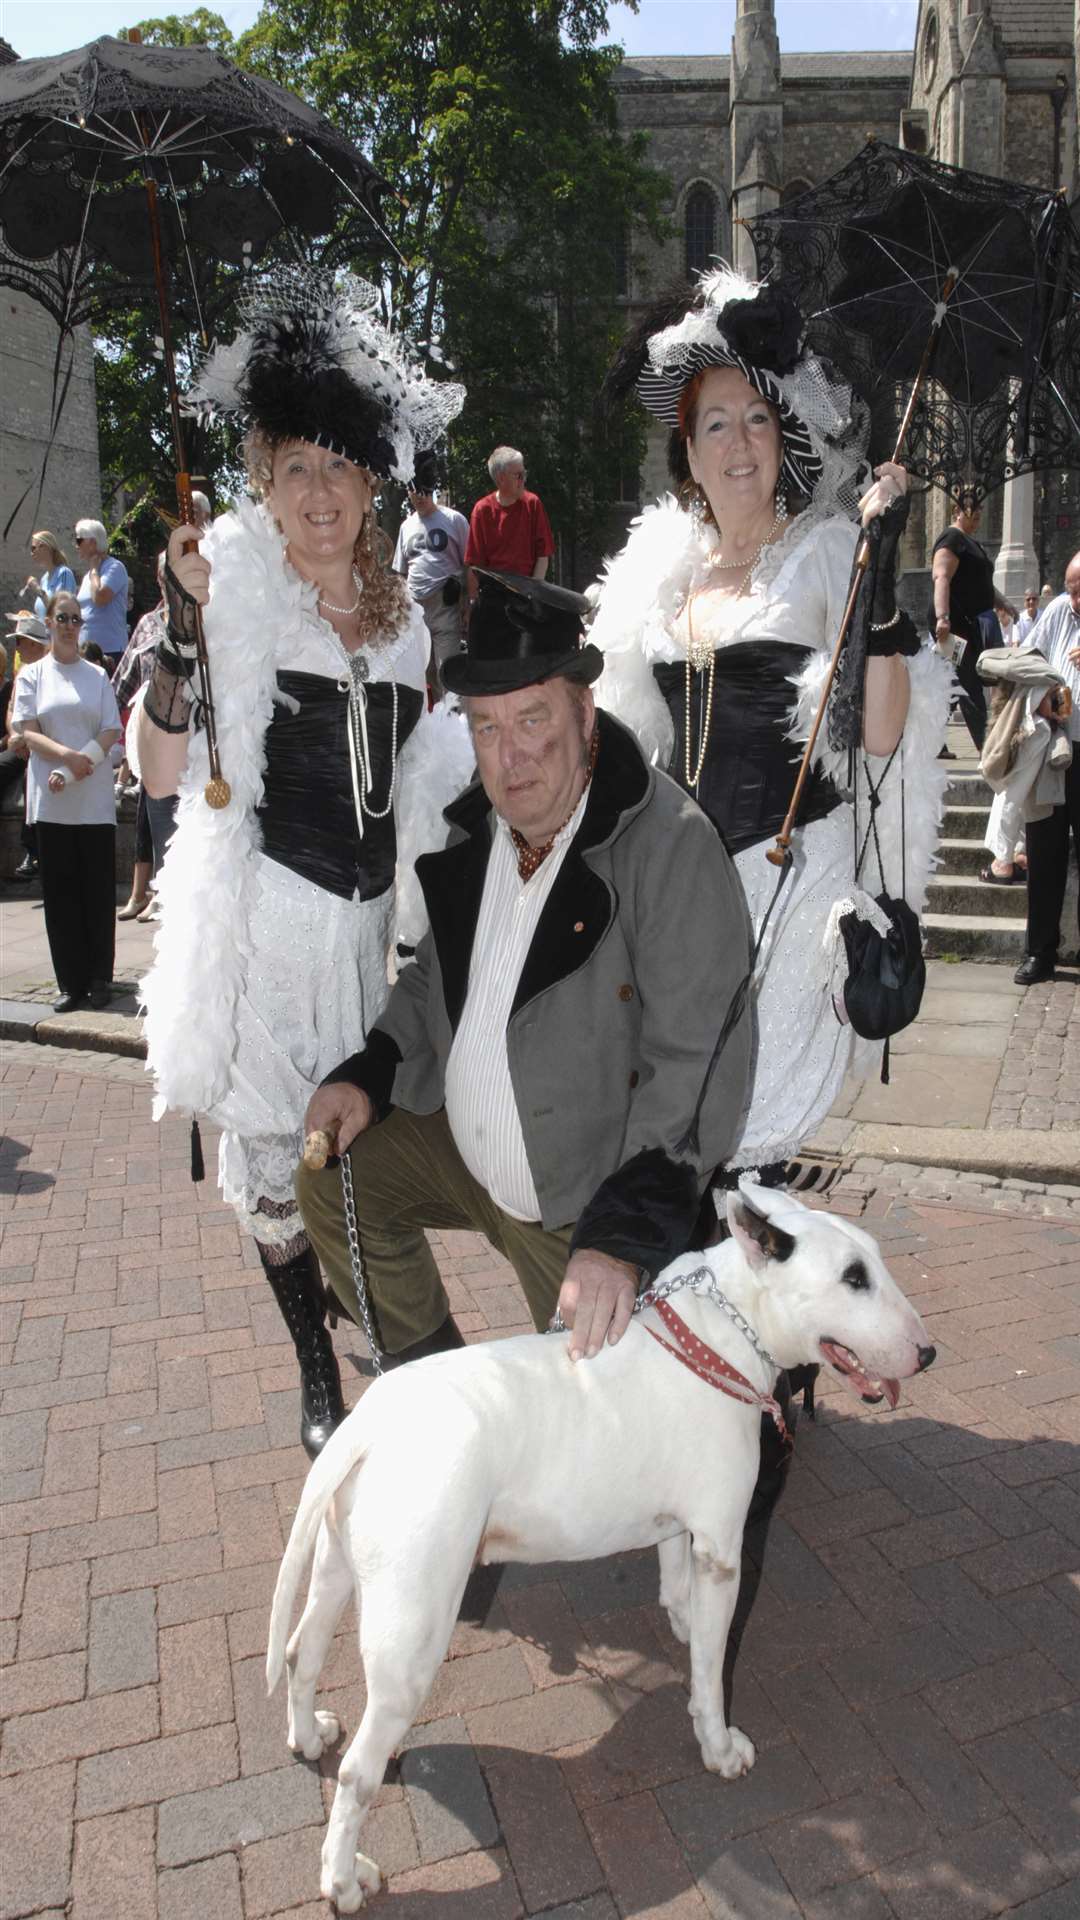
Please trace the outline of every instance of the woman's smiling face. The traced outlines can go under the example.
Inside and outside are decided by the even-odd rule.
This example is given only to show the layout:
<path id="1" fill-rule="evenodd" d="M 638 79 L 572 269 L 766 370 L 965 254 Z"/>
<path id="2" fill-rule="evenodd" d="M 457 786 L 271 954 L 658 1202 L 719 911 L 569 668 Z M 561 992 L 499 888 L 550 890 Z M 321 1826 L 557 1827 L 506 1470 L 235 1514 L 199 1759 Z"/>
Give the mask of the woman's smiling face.
<path id="1" fill-rule="evenodd" d="M 320 568 L 350 556 L 374 496 L 372 475 L 343 456 L 305 441 L 275 451 L 267 500 L 284 533 L 293 562 L 303 572 L 319 578 Z"/>
<path id="2" fill-rule="evenodd" d="M 702 378 L 694 410 L 693 429 L 687 441 L 687 456 L 692 476 L 705 493 L 719 525 L 730 519 L 750 520 L 771 503 L 776 493 L 783 453 L 782 436 L 777 413 L 736 367 L 710 368 Z"/>

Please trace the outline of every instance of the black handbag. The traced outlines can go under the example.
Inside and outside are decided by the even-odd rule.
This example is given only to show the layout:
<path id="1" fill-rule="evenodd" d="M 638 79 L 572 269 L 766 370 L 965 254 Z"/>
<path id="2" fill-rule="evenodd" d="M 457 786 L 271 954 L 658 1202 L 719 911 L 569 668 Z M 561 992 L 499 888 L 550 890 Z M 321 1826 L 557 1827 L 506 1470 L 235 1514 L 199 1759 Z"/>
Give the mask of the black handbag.
<path id="1" fill-rule="evenodd" d="M 882 1083 L 889 1084 L 889 1037 L 907 1027 L 917 1016 L 925 988 L 926 974 L 920 920 L 902 896 L 906 881 L 906 826 L 903 802 L 903 769 L 901 760 L 901 839 L 902 855 L 901 896 L 895 899 L 884 890 L 876 896 L 876 903 L 891 924 L 885 934 L 853 912 L 843 915 L 839 924 L 846 948 L 848 975 L 843 988 L 844 1005 L 853 1031 L 864 1039 L 885 1041 L 881 1075 Z M 855 878 L 858 883 L 871 837 L 883 888 L 885 880 L 876 820 L 882 788 L 900 748 L 898 744 L 875 787 L 864 759 L 870 801 L 870 818 L 860 849 L 858 845 L 857 782 L 855 820 L 856 853 Z"/>

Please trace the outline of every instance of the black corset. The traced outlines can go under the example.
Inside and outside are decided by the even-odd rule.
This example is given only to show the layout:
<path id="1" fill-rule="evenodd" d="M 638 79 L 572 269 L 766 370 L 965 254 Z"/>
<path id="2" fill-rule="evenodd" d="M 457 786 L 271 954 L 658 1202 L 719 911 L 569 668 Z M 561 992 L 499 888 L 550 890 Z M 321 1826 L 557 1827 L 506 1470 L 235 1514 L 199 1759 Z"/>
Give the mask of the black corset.
<path id="1" fill-rule="evenodd" d="M 730 853 L 735 854 L 776 834 L 783 824 L 802 753 L 801 746 L 787 737 L 797 694 L 788 677 L 802 669 L 812 650 L 783 641 L 737 642 L 716 651 L 712 711 L 708 745 L 695 797 L 721 834 Z M 654 665 L 653 672 L 674 724 L 675 746 L 668 772 L 686 789 L 686 667 L 683 663 Z M 819 769 L 810 770 L 797 817 L 800 826 L 824 817 L 842 802 L 833 782 Z M 691 771 L 697 765 L 706 702 L 709 668 L 691 675 Z"/>
<path id="2" fill-rule="evenodd" d="M 393 883 L 396 860 L 396 834 L 392 807 L 382 820 L 365 816 L 361 839 L 354 806 L 348 742 L 348 693 L 326 676 L 282 670 L 276 675 L 278 688 L 299 705 L 299 712 L 276 702 L 265 738 L 266 764 L 263 801 L 257 810 L 266 855 L 281 865 L 341 898 L 373 899 Z M 379 812 L 386 807 L 392 771 L 393 683 L 373 681 L 367 688 L 367 732 L 374 777 L 368 803 Z M 423 696 L 415 689 L 398 685 L 398 753 L 422 714 Z"/>

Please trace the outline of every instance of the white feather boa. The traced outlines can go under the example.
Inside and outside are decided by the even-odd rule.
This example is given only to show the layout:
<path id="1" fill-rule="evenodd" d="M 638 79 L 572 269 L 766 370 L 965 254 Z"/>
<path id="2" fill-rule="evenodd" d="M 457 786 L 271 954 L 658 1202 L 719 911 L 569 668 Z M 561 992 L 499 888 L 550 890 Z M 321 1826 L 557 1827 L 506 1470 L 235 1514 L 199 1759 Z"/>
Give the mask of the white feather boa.
<path id="1" fill-rule="evenodd" d="M 625 548 L 605 566 L 589 639 L 605 652 L 605 669 L 595 688 L 596 700 L 632 728 L 648 758 L 662 767 L 669 763 L 674 742 L 670 713 L 652 674 L 652 661 L 679 657 L 672 640 L 674 624 L 692 588 L 704 583 L 715 535 L 701 532 L 668 495 L 635 521 Z M 951 672 L 934 650 L 927 648 L 908 662 L 912 698 L 902 748 L 885 782 L 878 819 L 885 879 L 880 882 L 871 850 L 861 876 L 866 891 L 901 894 L 901 839 L 906 840 L 905 897 L 916 912 L 922 911 L 935 855 L 947 769 L 936 757 L 946 734 Z M 845 559 L 838 518 L 809 510 L 795 522 L 776 557 L 786 577 L 798 553 L 817 544 L 819 559 L 827 544 L 832 564 L 845 572 L 835 583 L 835 599 L 843 601 L 857 530 L 852 525 L 850 550 Z M 819 706 L 834 636 L 790 633 L 791 641 L 816 647 L 802 672 L 796 677 L 791 737 L 805 744 Z M 846 756 L 829 752 L 823 728 L 813 756 L 845 791 L 849 782 Z M 860 756 L 859 818 L 863 832 L 868 818 L 868 790 Z M 886 761 L 870 759 L 870 771 L 875 783 L 882 777 Z M 901 787 L 905 822 L 901 833 Z"/>
<path id="2" fill-rule="evenodd" d="M 167 1109 L 190 1113 L 206 1112 L 226 1095 L 236 1043 L 236 1008 L 245 989 L 252 957 L 251 928 L 261 839 L 255 812 L 263 797 L 266 732 L 278 694 L 276 674 L 295 662 L 297 629 L 315 612 L 317 589 L 286 566 L 281 539 L 265 509 L 245 500 L 215 522 L 204 545 L 213 569 L 213 593 L 205 614 L 222 769 L 232 788 L 231 803 L 217 812 L 202 797 L 210 770 L 205 732 L 193 734 L 179 793 L 177 826 L 157 883 L 164 911 L 155 942 L 155 962 L 141 984 L 149 1067 L 155 1078 L 155 1118 Z M 396 813 L 410 862 L 426 847 L 443 844 L 441 809 L 468 780 L 472 759 L 463 720 L 449 714 L 422 720 L 402 752 Z M 407 633 L 373 661 L 376 677 L 384 677 L 404 645 L 419 640 L 420 609 L 416 606 Z M 413 903 L 410 938 L 418 926 Z M 427 636 L 423 629 L 421 659 L 426 656 Z"/>

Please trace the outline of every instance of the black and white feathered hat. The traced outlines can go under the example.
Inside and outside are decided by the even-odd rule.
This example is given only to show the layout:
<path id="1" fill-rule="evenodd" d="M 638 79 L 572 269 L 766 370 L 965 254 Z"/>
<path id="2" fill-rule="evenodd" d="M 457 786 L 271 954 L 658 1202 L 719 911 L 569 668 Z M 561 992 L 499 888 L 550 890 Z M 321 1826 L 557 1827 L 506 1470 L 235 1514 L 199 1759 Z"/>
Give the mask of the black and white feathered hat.
<path id="1" fill-rule="evenodd" d="M 428 379 L 405 345 L 377 317 L 379 294 L 370 284 L 352 277 L 328 277 L 291 270 L 257 282 L 245 298 L 242 329 L 229 345 L 214 349 L 201 368 L 184 404 L 192 411 L 257 428 L 275 438 L 310 442 L 346 457 L 379 478 L 410 482 L 419 452 L 434 447 L 465 402 L 464 386 Z"/>
<path id="2" fill-rule="evenodd" d="M 633 387 L 644 406 L 668 426 L 682 433 L 681 399 L 691 379 L 706 368 L 733 366 L 778 410 L 783 446 L 781 482 L 820 505 L 853 507 L 860 488 L 869 421 L 849 389 L 807 345 L 805 322 L 783 285 L 752 282 L 720 263 L 689 287 L 671 295 L 641 323 L 620 354 L 607 385 L 615 397 Z"/>

